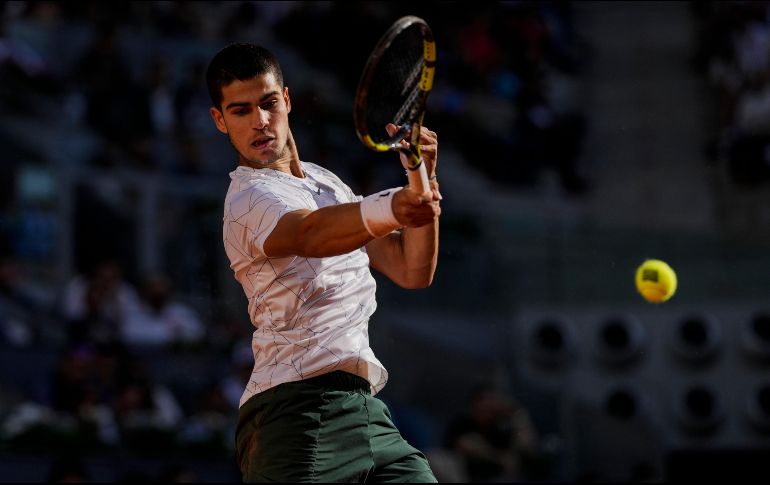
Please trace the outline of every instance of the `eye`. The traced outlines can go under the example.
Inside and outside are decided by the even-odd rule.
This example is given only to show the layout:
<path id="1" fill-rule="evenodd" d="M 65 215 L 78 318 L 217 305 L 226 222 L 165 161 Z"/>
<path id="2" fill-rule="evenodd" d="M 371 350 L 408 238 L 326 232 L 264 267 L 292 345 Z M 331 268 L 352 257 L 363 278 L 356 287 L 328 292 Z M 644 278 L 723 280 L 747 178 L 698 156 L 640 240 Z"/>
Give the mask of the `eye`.
<path id="1" fill-rule="evenodd" d="M 243 116 L 248 114 L 250 110 L 246 109 L 237 109 L 233 111 L 233 114 L 236 116 Z"/>
<path id="2" fill-rule="evenodd" d="M 278 103 L 278 99 L 272 99 L 261 105 L 262 109 L 272 109 L 276 107 Z"/>

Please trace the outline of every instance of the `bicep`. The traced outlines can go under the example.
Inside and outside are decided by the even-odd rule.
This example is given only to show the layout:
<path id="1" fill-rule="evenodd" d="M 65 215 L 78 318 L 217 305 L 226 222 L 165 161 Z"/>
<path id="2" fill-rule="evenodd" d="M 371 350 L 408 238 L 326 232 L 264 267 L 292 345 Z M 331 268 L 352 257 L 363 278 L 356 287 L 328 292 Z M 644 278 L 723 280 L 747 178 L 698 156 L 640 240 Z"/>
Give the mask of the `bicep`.
<path id="1" fill-rule="evenodd" d="M 297 245 L 299 241 L 302 225 L 306 217 L 311 211 L 308 209 L 300 209 L 284 214 L 280 218 L 271 232 L 265 240 L 263 246 L 264 254 L 269 257 L 284 257 L 297 254 Z"/>

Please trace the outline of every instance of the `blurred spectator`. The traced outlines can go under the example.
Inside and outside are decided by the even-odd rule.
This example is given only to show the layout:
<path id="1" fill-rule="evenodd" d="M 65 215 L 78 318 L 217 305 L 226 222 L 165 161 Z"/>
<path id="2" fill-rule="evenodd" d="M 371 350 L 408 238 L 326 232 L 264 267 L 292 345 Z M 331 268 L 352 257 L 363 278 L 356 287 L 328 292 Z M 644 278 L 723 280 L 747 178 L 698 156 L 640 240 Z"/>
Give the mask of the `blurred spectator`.
<path id="1" fill-rule="evenodd" d="M 235 439 L 235 431 L 238 405 L 234 406 L 226 399 L 220 386 L 214 385 L 200 389 L 197 398 L 197 407 L 185 421 L 183 428 L 178 435 L 178 441 L 188 449 L 204 453 L 208 455 L 224 455 L 233 451 Z"/>
<path id="2" fill-rule="evenodd" d="M 38 338 L 45 328 L 50 327 L 52 318 L 49 312 L 49 306 L 40 295 L 25 283 L 21 263 L 9 253 L 0 248 L 0 340 L 15 346 L 26 346 L 31 344 Z"/>
<path id="3" fill-rule="evenodd" d="M 117 26 L 108 24 L 98 25 L 97 31 L 91 44 L 78 63 L 76 80 L 80 82 L 86 99 L 86 121 L 90 127 L 132 157 L 143 157 L 146 153 L 146 140 L 151 135 L 152 125 L 150 110 L 147 103 L 143 102 L 144 93 L 132 78 L 128 60 L 119 43 Z"/>
<path id="4" fill-rule="evenodd" d="M 40 52 L 26 41 L 22 39 L 8 35 L 6 25 L 7 16 L 5 2 L 0 7 L 0 106 L 5 113 L 33 111 L 40 107 L 39 94 L 53 95 L 58 92 L 58 86 L 50 72 L 50 67 Z M 56 5 L 52 2 L 52 9 L 56 10 Z"/>
<path id="5" fill-rule="evenodd" d="M 133 359 L 116 378 L 117 388 L 114 404 L 114 408 L 124 444 L 135 449 L 148 451 L 157 450 L 167 450 L 174 443 L 174 436 L 184 417 L 181 407 L 172 393 L 167 387 L 154 381 L 147 372 L 145 366 L 138 359 Z"/>
<path id="6" fill-rule="evenodd" d="M 238 409 L 240 400 L 251 375 L 255 363 L 253 351 L 250 345 L 242 345 L 235 348 L 231 357 L 231 365 L 229 373 L 225 375 L 220 383 L 221 391 L 226 401 L 232 409 Z"/>
<path id="7" fill-rule="evenodd" d="M 208 112 L 206 109 L 211 103 L 205 90 L 205 70 L 206 66 L 203 61 L 198 60 L 185 67 L 186 68 L 174 94 L 173 104 L 176 128 L 182 131 L 189 131 L 194 132 L 202 127 L 194 121 L 203 118 L 209 122 Z M 201 108 L 203 112 L 201 115 Z"/>
<path id="8" fill-rule="evenodd" d="M 105 359 L 103 353 L 88 345 L 71 348 L 63 353 L 52 374 L 50 397 L 52 409 L 61 416 L 68 416 L 76 419 L 79 427 L 79 433 L 89 442 L 115 445 L 120 440 L 114 413 L 111 407 L 115 392 L 113 385 L 117 370 L 110 358 L 117 358 L 114 354 Z"/>
<path id="9" fill-rule="evenodd" d="M 201 342 L 204 336 L 205 329 L 196 311 L 190 307 L 175 299 L 170 281 L 165 275 L 157 273 L 146 277 L 142 285 L 139 304 L 134 311 L 128 313 L 121 329 L 123 342 L 134 345 L 155 345 L 159 346 L 172 344 L 193 345 Z"/>
<path id="10" fill-rule="evenodd" d="M 97 398 L 90 379 L 90 375 L 92 354 L 90 348 L 74 348 L 63 353 L 54 370 L 51 386 L 51 405 L 55 411 L 74 415 L 78 415 L 85 406 L 96 404 Z"/>
<path id="11" fill-rule="evenodd" d="M 456 452 L 464 464 L 468 477 L 473 482 L 506 482 L 530 479 L 528 467 L 538 456 L 538 436 L 528 413 L 516 400 L 505 396 L 491 386 L 482 386 L 473 391 L 468 412 L 452 421 L 448 426 L 445 441 L 445 447 Z"/>
<path id="12" fill-rule="evenodd" d="M 208 112 L 211 102 L 205 89 L 205 70 L 206 64 L 202 61 L 197 60 L 186 66 L 182 78 L 175 91 L 173 101 L 173 108 L 175 120 L 176 134 L 175 140 L 179 154 L 178 161 L 174 168 L 176 171 L 187 174 L 199 174 L 205 172 L 206 163 L 203 159 L 201 138 L 211 134 L 211 127 L 210 116 Z"/>
<path id="13" fill-rule="evenodd" d="M 713 161 L 726 160 L 729 172 L 734 182 L 744 185 L 755 185 L 767 182 L 770 178 L 767 161 L 770 148 L 770 25 L 768 21 L 770 6 L 765 2 L 708 2 L 692 7 L 698 22 L 699 33 L 696 58 L 697 66 L 708 80 L 715 94 L 716 123 L 712 130 L 709 152 Z"/>
<path id="14" fill-rule="evenodd" d="M 134 288 L 124 280 L 121 266 L 114 259 L 108 258 L 97 262 L 87 276 L 77 275 L 68 282 L 64 290 L 61 301 L 62 313 L 68 323 L 68 332 L 71 341 L 82 342 L 108 343 L 116 341 L 120 336 L 119 332 L 127 315 L 135 312 L 139 304 L 139 298 Z"/>
<path id="15" fill-rule="evenodd" d="M 211 454 L 226 452 L 231 452 L 234 446 L 234 433 L 240 400 L 253 368 L 254 359 L 250 345 L 244 344 L 232 351 L 229 369 L 222 378 L 200 389 L 197 394 L 198 403 L 180 433 L 180 441 L 189 448 Z"/>
<path id="16" fill-rule="evenodd" d="M 177 124 L 175 101 L 176 86 L 174 81 L 171 63 L 165 57 L 157 57 L 150 62 L 146 79 L 141 89 L 143 101 L 147 106 L 150 116 L 150 132 L 147 139 L 143 141 L 143 149 L 142 158 L 145 168 L 159 169 L 170 172 L 180 164 L 180 156 L 176 142 Z"/>
<path id="17" fill-rule="evenodd" d="M 147 87 L 149 92 L 148 99 L 148 108 L 150 111 L 150 115 L 153 133 L 157 135 L 167 135 L 173 132 L 176 128 L 176 117 L 174 103 L 175 84 L 174 83 L 170 64 L 164 57 L 157 57 L 150 63 L 147 83 Z"/>

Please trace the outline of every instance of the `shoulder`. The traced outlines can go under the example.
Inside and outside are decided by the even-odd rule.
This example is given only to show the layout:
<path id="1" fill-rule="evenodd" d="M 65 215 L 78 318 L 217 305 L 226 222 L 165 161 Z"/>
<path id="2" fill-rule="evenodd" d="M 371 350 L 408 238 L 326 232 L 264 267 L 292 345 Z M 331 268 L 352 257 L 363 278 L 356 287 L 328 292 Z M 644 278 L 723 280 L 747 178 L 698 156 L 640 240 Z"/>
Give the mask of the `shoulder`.
<path id="1" fill-rule="evenodd" d="M 240 167 L 234 171 L 230 175 L 232 179 L 228 191 L 228 196 L 241 196 L 245 193 L 250 193 L 264 191 L 269 191 L 280 185 L 280 181 L 270 173 L 263 170 L 246 169 L 245 167 Z"/>
<path id="2" fill-rule="evenodd" d="M 290 198 L 297 192 L 297 188 L 293 184 L 281 179 L 280 174 L 271 173 L 258 170 L 233 172 L 232 176 L 232 180 L 226 196 L 226 200 L 228 204 L 247 204 L 252 207 L 262 201 L 269 200 Z"/>
<path id="3" fill-rule="evenodd" d="M 304 168 L 317 179 L 321 180 L 329 185 L 334 186 L 352 200 L 355 200 L 355 195 L 352 189 L 338 176 L 330 170 L 312 163 L 303 162 Z"/>
<path id="4" fill-rule="evenodd" d="M 314 163 L 308 162 L 302 162 L 303 169 L 314 175 L 319 175 L 333 178 L 338 179 L 338 177 L 330 170 L 326 169 L 326 168 Z"/>
<path id="5" fill-rule="evenodd" d="M 302 191 L 297 182 L 293 180 L 291 176 L 279 173 L 256 170 L 249 172 L 242 172 L 240 176 L 234 177 L 225 199 L 224 216 L 225 222 L 233 222 L 250 227 L 262 227 L 265 221 L 272 221 L 287 212 L 300 209 L 312 209 L 312 199 Z"/>
<path id="6" fill-rule="evenodd" d="M 341 185 L 345 185 L 343 181 L 336 174 L 330 170 L 326 168 L 316 164 L 307 162 L 303 162 L 303 167 L 313 175 L 317 177 L 319 176 L 325 178 L 330 179 Z"/>

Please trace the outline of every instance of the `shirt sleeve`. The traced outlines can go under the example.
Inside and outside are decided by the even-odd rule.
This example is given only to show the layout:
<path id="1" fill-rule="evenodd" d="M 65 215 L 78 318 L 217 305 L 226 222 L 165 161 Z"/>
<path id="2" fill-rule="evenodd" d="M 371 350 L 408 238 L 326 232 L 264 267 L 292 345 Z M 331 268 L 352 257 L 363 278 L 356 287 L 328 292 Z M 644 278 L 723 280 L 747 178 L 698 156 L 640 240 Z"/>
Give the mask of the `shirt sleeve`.
<path id="1" fill-rule="evenodd" d="M 303 209 L 313 209 L 308 200 L 289 188 L 283 189 L 256 185 L 238 194 L 229 201 L 229 223 L 228 234 L 235 239 L 250 256 L 257 256 L 253 253 L 252 248 L 256 250 L 258 255 L 265 256 L 264 249 L 264 242 L 274 229 L 281 217 L 287 213 Z"/>

